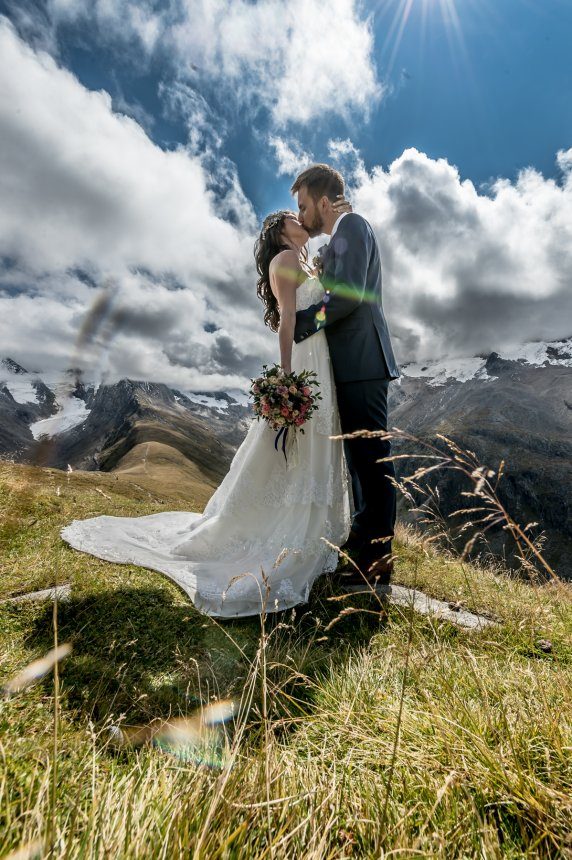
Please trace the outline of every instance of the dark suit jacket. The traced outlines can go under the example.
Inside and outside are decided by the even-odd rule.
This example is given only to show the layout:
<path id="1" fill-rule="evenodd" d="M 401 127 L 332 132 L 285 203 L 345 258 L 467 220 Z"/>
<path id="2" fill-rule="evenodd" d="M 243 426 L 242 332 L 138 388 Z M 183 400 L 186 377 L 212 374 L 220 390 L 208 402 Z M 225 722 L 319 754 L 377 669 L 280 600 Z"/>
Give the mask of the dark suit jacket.
<path id="1" fill-rule="evenodd" d="M 392 347 L 388 327 L 382 309 L 382 279 L 379 247 L 372 228 L 364 218 L 355 213 L 349 213 L 341 221 L 324 254 L 321 281 L 325 291 L 323 301 L 297 312 L 294 339 L 297 344 L 324 326 L 329 347 L 335 381 L 339 383 L 373 379 L 396 379 L 399 374 Z M 325 305 L 325 320 L 315 319 Z"/>

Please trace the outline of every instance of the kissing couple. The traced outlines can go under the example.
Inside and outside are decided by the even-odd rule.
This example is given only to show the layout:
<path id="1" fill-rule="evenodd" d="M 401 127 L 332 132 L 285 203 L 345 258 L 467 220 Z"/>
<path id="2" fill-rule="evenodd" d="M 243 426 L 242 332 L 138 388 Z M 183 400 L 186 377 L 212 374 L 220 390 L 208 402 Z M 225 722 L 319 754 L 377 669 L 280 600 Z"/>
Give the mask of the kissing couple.
<path id="1" fill-rule="evenodd" d="M 255 245 L 257 292 L 264 305 L 264 322 L 276 333 L 280 367 L 285 374 L 312 371 L 319 382 L 321 399 L 296 441 L 296 457 L 286 460 L 275 448 L 276 432 L 264 421 L 253 420 L 223 480 L 201 514 L 174 510 L 138 517 L 101 516 L 69 523 L 60 534 L 72 547 L 112 562 L 133 564 L 168 574 L 189 596 L 198 609 L 208 615 L 230 618 L 283 610 L 307 602 L 313 582 L 323 573 L 348 586 L 375 584 L 378 591 L 389 592 L 393 567 L 392 548 L 396 511 L 393 462 L 382 461 L 390 455 L 390 442 L 381 435 L 342 440 L 331 438 L 361 430 L 387 431 L 388 383 L 399 375 L 382 306 L 381 254 L 371 225 L 345 201 L 343 176 L 329 165 L 316 164 L 301 172 L 290 190 L 297 196 L 298 214 L 285 210 L 267 215 Z M 325 233 L 331 237 L 311 268 L 308 263 L 307 240 Z"/>

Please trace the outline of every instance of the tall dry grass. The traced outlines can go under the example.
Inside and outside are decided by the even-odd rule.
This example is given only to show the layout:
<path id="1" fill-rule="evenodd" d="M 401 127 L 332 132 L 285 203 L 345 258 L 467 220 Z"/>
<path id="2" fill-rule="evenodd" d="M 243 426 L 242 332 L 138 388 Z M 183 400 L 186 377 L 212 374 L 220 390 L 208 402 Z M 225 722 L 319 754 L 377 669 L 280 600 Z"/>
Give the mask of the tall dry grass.
<path id="1" fill-rule="evenodd" d="M 57 581 L 72 581 L 71 603 L 46 610 L 39 605 L 3 604 L 1 673 L 9 681 L 42 646 L 73 642 L 73 650 L 50 675 L 50 660 L 29 684 L 14 685 L 0 705 L 0 852 L 23 851 L 22 856 L 160 858 L 270 857 L 281 858 L 390 857 L 571 857 L 572 716 L 572 602 L 569 587 L 554 577 L 545 586 L 475 564 L 409 530 L 401 530 L 396 548 L 398 580 L 495 617 L 499 625 L 475 634 L 398 607 L 379 607 L 364 596 L 341 603 L 326 583 L 317 589 L 307 610 L 278 617 L 263 614 L 257 622 L 222 624 L 198 615 L 167 582 L 162 584 L 165 600 L 147 589 L 156 575 L 81 558 L 60 545 L 53 557 L 54 519 L 30 541 L 15 527 L 9 548 L 16 557 L 35 558 L 44 546 L 56 567 Z M 58 516 L 65 522 L 82 493 L 80 480 L 64 483 L 50 470 L 59 497 Z M 471 477 L 478 505 L 494 504 L 492 476 L 473 467 Z M 233 720 L 208 721 L 209 707 L 230 697 L 234 703 Z M 47 503 L 44 495 L 24 493 L 27 517 Z M 110 498 L 108 513 L 125 503 Z"/>

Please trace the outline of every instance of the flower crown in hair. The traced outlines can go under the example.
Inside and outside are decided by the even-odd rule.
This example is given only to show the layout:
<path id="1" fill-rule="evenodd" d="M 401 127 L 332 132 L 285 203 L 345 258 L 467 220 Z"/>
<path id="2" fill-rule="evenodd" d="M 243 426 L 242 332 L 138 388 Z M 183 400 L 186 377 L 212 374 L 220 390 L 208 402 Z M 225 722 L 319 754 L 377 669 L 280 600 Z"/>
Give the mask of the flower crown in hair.
<path id="1" fill-rule="evenodd" d="M 261 240 L 265 240 L 269 232 L 275 228 L 280 225 L 284 218 L 284 212 L 276 215 L 272 216 L 264 222 L 263 227 L 261 233 Z"/>

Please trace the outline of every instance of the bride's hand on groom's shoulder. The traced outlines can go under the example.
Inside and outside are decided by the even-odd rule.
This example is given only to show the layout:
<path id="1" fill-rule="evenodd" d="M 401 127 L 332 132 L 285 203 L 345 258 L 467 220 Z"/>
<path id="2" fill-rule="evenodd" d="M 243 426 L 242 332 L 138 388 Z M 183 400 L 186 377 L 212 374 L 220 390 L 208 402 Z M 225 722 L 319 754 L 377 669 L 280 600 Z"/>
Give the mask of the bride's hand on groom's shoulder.
<path id="1" fill-rule="evenodd" d="M 332 203 L 332 208 L 338 215 L 346 213 L 350 213 L 354 211 L 351 204 L 343 195 L 338 195 L 336 201 Z"/>

